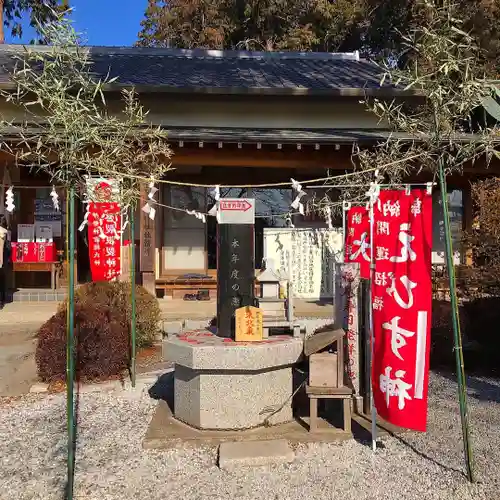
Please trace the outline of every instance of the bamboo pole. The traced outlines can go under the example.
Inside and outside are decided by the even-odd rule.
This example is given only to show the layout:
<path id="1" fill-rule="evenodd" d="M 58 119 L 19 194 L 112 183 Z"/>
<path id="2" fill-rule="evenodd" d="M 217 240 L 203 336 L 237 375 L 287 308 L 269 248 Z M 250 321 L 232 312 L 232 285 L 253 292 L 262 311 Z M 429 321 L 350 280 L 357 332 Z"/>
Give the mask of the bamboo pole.
<path id="1" fill-rule="evenodd" d="M 68 434 L 67 451 L 67 499 L 72 500 L 74 487 L 75 445 L 75 423 L 74 387 L 75 369 L 74 344 L 74 305 L 75 297 L 74 292 L 75 278 L 74 273 L 75 239 L 74 188 L 72 185 L 69 189 L 67 204 L 67 233 L 69 241 L 68 256 L 68 282 L 67 329 L 66 383 L 67 387 L 67 430 Z"/>
<path id="2" fill-rule="evenodd" d="M 464 451 L 468 481 L 474 482 L 472 450 L 470 441 L 467 402 L 466 384 L 461 333 L 456 288 L 456 281 L 454 264 L 453 259 L 453 247 L 449 215 L 446 177 L 444 171 L 444 167 L 442 161 L 440 161 L 439 168 L 439 174 L 445 234 L 445 243 L 452 313 L 452 320 L 454 339 L 454 347 L 456 362 L 458 385 L 458 391 L 461 421 Z"/>
<path id="3" fill-rule="evenodd" d="M 368 295 L 369 299 L 369 305 L 368 309 L 369 315 L 370 341 L 370 358 L 371 362 L 369 367 L 370 373 L 370 385 L 371 407 L 371 421 L 372 449 L 375 452 L 377 448 L 377 411 L 375 405 L 373 389 L 373 372 L 372 368 L 374 360 L 374 352 L 375 346 L 373 311 L 373 300 L 372 291 L 375 267 L 374 252 L 374 203 L 373 199 L 370 199 L 369 213 L 370 231 L 370 275 Z"/>
<path id="4" fill-rule="evenodd" d="M 136 290 L 135 243 L 135 205 L 133 202 L 131 206 L 130 229 L 131 233 L 130 244 L 130 269 L 131 291 L 131 377 L 132 387 L 135 387 L 136 383 Z"/>

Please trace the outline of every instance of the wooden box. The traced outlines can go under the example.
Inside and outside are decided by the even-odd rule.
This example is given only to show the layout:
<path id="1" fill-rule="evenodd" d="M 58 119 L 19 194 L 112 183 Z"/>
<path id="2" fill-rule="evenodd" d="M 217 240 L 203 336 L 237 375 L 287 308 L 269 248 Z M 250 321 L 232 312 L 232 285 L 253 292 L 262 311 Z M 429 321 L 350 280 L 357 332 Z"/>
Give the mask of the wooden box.
<path id="1" fill-rule="evenodd" d="M 322 387 L 335 388 L 339 387 L 338 366 L 338 357 L 337 353 L 322 352 L 320 353 L 311 354 L 309 358 L 309 386 L 314 387 Z"/>

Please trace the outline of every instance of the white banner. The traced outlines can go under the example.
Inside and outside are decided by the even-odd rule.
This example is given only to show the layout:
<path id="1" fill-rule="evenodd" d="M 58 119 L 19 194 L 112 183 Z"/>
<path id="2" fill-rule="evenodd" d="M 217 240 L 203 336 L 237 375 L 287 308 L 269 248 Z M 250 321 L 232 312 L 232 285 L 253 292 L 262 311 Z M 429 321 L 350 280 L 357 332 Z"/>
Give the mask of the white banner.
<path id="1" fill-rule="evenodd" d="M 264 258 L 273 260 L 275 268 L 279 270 L 283 269 L 291 280 L 294 297 L 304 299 L 316 300 L 334 297 L 334 287 L 333 276 L 335 264 L 342 261 L 342 229 L 278 228 L 264 228 Z"/>

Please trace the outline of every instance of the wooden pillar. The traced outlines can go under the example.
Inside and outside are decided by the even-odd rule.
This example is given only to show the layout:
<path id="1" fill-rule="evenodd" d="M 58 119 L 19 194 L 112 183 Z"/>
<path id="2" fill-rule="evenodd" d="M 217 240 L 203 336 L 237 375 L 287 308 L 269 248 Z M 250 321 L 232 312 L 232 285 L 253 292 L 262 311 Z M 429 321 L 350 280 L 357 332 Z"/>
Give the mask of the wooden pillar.
<path id="1" fill-rule="evenodd" d="M 147 198 L 147 186 L 142 191 L 140 204 L 138 208 L 139 220 L 139 228 L 140 232 L 139 237 L 140 241 L 139 245 L 140 271 L 142 285 L 152 294 L 156 297 L 155 278 L 155 220 L 150 219 L 149 215 L 142 211 L 142 207 L 146 204 Z"/>
<path id="2" fill-rule="evenodd" d="M 462 194 L 463 192 L 463 229 L 466 233 L 470 233 L 472 231 L 473 223 L 473 209 L 472 190 L 469 182 L 463 189 Z M 469 266 L 473 266 L 473 251 L 469 246 L 463 249 L 465 257 L 465 265 Z"/>

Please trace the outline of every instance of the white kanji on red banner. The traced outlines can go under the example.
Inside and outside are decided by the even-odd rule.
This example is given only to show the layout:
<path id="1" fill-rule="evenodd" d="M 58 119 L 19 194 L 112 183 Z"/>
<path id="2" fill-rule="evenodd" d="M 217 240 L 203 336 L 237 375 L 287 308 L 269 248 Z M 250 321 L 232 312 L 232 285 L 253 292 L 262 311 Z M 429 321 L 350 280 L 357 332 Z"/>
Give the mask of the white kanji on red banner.
<path id="1" fill-rule="evenodd" d="M 118 203 L 108 202 L 91 202 L 89 205 L 88 228 L 89 232 L 89 251 L 91 272 L 93 281 L 109 281 L 118 277 L 121 269 L 120 257 L 121 251 L 121 240 L 120 236 L 121 226 L 121 220 L 120 207 Z"/>
<path id="2" fill-rule="evenodd" d="M 370 260 L 371 250 L 369 213 L 366 207 L 351 207 L 347 213 L 347 232 L 345 244 L 346 251 L 345 254 L 345 263 L 360 263 L 360 277 L 369 279 L 370 269 Z"/>
<path id="3" fill-rule="evenodd" d="M 372 366 L 372 379 L 374 400 L 377 411 L 383 419 L 395 425 L 425 432 L 427 417 L 427 395 L 429 364 L 430 324 L 432 300 L 431 273 L 432 223 L 432 200 L 426 190 L 396 191 L 381 191 L 374 209 L 374 230 L 375 268 L 372 285 L 372 298 L 374 337 L 374 352 Z"/>

